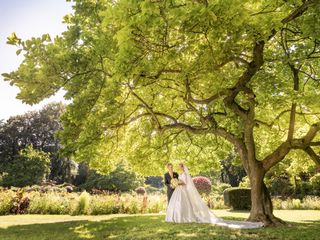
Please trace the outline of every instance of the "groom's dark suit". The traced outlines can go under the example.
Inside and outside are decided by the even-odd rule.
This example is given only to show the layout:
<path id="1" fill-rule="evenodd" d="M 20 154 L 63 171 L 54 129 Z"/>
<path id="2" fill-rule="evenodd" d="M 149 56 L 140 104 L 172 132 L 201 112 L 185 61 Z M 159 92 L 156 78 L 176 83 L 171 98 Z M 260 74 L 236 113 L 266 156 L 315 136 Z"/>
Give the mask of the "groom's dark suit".
<path id="1" fill-rule="evenodd" d="M 168 204 L 169 202 L 174 190 L 174 188 L 171 188 L 170 183 L 172 178 L 171 177 L 168 171 L 164 176 L 165 184 L 167 187 L 167 194 Z M 179 177 L 178 173 L 174 172 L 173 173 L 173 178 L 177 178 L 178 180 L 178 175 Z"/>

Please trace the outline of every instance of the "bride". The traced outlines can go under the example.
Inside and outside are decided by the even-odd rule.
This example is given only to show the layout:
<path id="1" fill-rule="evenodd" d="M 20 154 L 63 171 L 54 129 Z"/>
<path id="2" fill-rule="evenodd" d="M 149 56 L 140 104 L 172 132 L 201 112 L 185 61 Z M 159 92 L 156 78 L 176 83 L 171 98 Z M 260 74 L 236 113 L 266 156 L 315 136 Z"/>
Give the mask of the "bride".
<path id="1" fill-rule="evenodd" d="M 193 222 L 202 223 L 209 223 L 217 225 L 222 226 L 233 228 L 256 228 L 264 226 L 262 223 L 258 222 L 232 221 L 227 221 L 217 217 L 215 214 L 213 214 L 202 199 L 195 186 L 189 173 L 187 166 L 180 162 L 179 166 L 182 172 L 179 176 L 179 184 L 174 191 L 170 200 L 167 208 L 166 219 L 164 219 L 168 222 L 183 223 L 189 223 Z"/>

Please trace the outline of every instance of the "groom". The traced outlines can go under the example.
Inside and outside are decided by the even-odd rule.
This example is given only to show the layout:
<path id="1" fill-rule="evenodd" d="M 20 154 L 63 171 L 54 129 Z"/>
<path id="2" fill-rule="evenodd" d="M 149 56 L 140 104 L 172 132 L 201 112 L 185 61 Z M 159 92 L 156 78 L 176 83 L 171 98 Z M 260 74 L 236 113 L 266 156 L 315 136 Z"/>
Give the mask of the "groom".
<path id="1" fill-rule="evenodd" d="M 178 179 L 178 173 L 174 172 L 173 171 L 173 165 L 170 163 L 166 164 L 168 172 L 164 175 L 165 184 L 167 187 L 167 194 L 168 204 L 169 202 L 174 190 L 174 188 L 172 188 L 170 183 L 171 181 L 171 179 L 176 178 Z"/>

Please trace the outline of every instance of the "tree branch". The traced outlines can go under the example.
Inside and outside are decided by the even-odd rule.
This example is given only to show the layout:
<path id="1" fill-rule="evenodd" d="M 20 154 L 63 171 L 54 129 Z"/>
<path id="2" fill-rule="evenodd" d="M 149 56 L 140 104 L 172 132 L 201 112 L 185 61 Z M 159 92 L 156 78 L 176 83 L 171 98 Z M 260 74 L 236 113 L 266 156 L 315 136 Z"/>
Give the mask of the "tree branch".
<path id="1" fill-rule="evenodd" d="M 288 140 L 284 142 L 272 153 L 263 159 L 262 163 L 265 170 L 266 171 L 267 171 L 272 167 L 282 160 L 289 152 L 292 149 L 300 149 L 305 150 L 313 144 L 312 141 L 320 129 L 320 122 L 313 124 L 310 128 L 307 134 L 302 138 L 298 139 L 294 139 L 290 141 Z"/>
<path id="2" fill-rule="evenodd" d="M 209 104 L 213 101 L 224 95 L 225 95 L 230 91 L 227 89 L 223 90 L 215 94 L 208 98 L 204 99 L 196 99 L 192 97 L 191 89 L 190 86 L 190 82 L 188 78 L 186 78 L 185 83 L 186 93 L 185 97 L 187 101 L 190 101 L 199 104 Z"/>
<path id="3" fill-rule="evenodd" d="M 288 23 L 293 20 L 300 16 L 310 7 L 316 4 L 319 4 L 319 0 L 306 0 L 308 1 L 304 1 L 302 5 L 296 9 L 294 11 L 281 21 L 284 24 Z"/>
<path id="4" fill-rule="evenodd" d="M 131 87 L 130 90 L 133 96 L 135 96 L 145 107 L 150 114 L 157 125 L 157 128 L 161 129 L 161 125 L 160 122 L 156 116 L 156 115 L 152 109 L 152 107 L 147 104 L 144 100 L 133 91 Z"/>
<path id="5" fill-rule="evenodd" d="M 201 134 L 208 133 L 210 132 L 210 128 L 204 128 L 200 126 L 193 126 L 183 123 L 179 122 L 175 122 L 177 123 L 163 125 L 159 130 L 161 132 L 163 132 L 170 129 L 183 129 L 189 132 L 196 134 Z"/>
<path id="6" fill-rule="evenodd" d="M 315 153 L 313 149 L 309 146 L 310 147 L 308 147 L 305 149 L 304 150 L 311 158 L 316 164 L 318 166 L 320 166 L 320 156 Z"/>
<path id="7" fill-rule="evenodd" d="M 295 123 L 296 109 L 297 104 L 296 103 L 294 100 L 292 103 L 290 114 L 289 127 L 287 139 L 290 141 L 293 139 Z M 299 69 L 295 68 L 295 67 L 293 64 L 289 63 L 289 65 L 293 75 L 293 90 L 297 92 L 299 89 Z"/>

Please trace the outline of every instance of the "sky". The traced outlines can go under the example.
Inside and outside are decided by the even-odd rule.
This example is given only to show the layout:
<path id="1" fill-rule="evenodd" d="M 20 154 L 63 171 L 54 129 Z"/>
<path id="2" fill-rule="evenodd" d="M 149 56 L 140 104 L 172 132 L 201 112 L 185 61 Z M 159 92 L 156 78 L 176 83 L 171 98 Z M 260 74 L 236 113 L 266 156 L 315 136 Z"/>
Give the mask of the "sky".
<path id="1" fill-rule="evenodd" d="M 65 0 L 0 0 L 0 73 L 10 72 L 17 69 L 23 58 L 23 53 L 19 56 L 16 55 L 17 48 L 14 46 L 6 44 L 7 38 L 12 32 L 16 32 L 17 36 L 23 40 L 40 36 L 45 33 L 49 33 L 52 39 L 57 35 L 66 30 L 66 25 L 62 23 L 62 18 L 67 14 L 72 12 L 71 4 Z M 10 116 L 19 115 L 29 111 L 41 109 L 45 105 L 51 102 L 55 102 L 64 101 L 63 95 L 63 91 L 58 92 L 56 95 L 37 104 L 32 106 L 23 103 L 15 97 L 19 91 L 17 87 L 8 85 L 10 84 L 4 81 L 2 76 L 0 76 L 0 119 L 7 120 Z"/>

